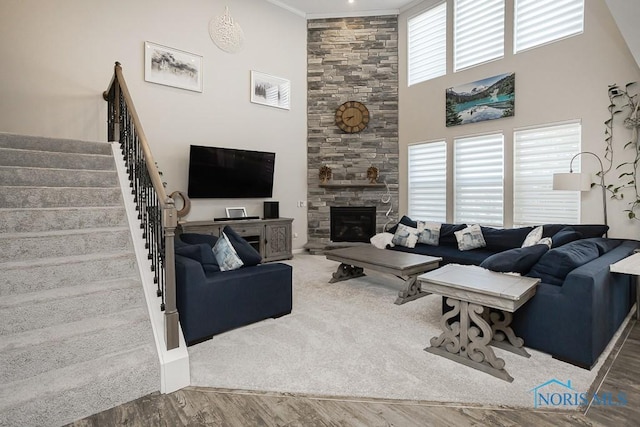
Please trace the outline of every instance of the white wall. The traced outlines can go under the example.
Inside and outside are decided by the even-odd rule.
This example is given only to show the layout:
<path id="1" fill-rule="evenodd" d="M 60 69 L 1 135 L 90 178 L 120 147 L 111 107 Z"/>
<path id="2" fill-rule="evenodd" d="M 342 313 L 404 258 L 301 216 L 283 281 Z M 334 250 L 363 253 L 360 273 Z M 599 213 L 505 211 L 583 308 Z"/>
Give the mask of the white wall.
<path id="1" fill-rule="evenodd" d="M 459 136 L 501 131 L 505 134 L 505 160 L 509 165 L 513 156 L 512 145 L 513 130 L 522 127 L 578 119 L 582 119 L 582 149 L 592 151 L 603 157 L 604 151 L 604 122 L 608 116 L 607 86 L 612 83 L 625 84 L 631 81 L 640 81 L 640 71 L 612 18 L 604 0 L 586 0 L 585 32 L 580 35 L 514 55 L 511 39 L 513 28 L 509 22 L 514 2 L 506 2 L 507 6 L 505 58 L 412 86 L 407 88 L 407 50 L 406 39 L 408 18 L 427 8 L 435 1 L 429 0 L 403 13 L 399 19 L 400 101 L 399 105 L 400 129 L 400 207 L 407 211 L 407 147 L 410 143 L 443 139 L 450 141 Z M 515 72 L 516 84 L 515 117 L 446 128 L 445 123 L 445 88 L 474 81 L 506 72 Z M 640 238 L 640 222 L 627 220 L 622 210 L 627 208 L 625 202 L 609 201 L 610 236 Z M 599 191 L 583 193 L 581 219 L 583 223 L 602 223 L 602 204 Z M 629 140 L 622 125 L 618 124 L 615 139 L 615 165 L 622 161 L 623 156 L 630 157 L 631 151 L 623 152 L 622 146 Z M 505 177 L 505 206 L 512 204 L 512 177 L 509 171 Z M 596 172 L 597 162 L 592 157 L 582 156 L 583 171 Z M 510 226 L 512 216 L 509 210 L 505 215 L 505 225 Z M 453 13 L 450 7 L 447 15 L 451 25 Z M 452 60 L 449 54 L 448 70 L 452 70 Z M 615 172 L 607 176 L 613 184 Z"/>
<path id="2" fill-rule="evenodd" d="M 168 191 L 186 190 L 189 144 L 209 145 L 277 152 L 273 200 L 280 200 L 280 216 L 294 218 L 294 250 L 307 243 L 306 209 L 296 207 L 297 200 L 306 200 L 306 19 L 261 0 L 194 0 L 184 1 L 162 0 L 63 0 L 49 1 L 27 0 L 3 0 L 0 4 L 0 54 L 3 59 L 0 83 L 0 131 L 33 135 L 106 141 L 106 103 L 101 97 L 111 78 L 115 60 L 120 62 L 155 158 L 168 184 Z M 200 93 L 144 82 L 143 41 L 149 41 L 203 56 L 204 90 Z M 249 103 L 250 70 L 255 70 L 291 80 L 291 110 L 285 110 Z M 243 27 L 246 47 L 238 54 L 227 54 L 215 46 L 208 33 L 208 24 L 212 17 L 224 14 L 224 6 L 229 6 L 232 17 Z M 208 200 L 192 200 L 192 211 L 186 220 L 198 220 L 224 216 L 224 206 L 245 206 L 249 214 L 262 216 L 262 199 Z"/>

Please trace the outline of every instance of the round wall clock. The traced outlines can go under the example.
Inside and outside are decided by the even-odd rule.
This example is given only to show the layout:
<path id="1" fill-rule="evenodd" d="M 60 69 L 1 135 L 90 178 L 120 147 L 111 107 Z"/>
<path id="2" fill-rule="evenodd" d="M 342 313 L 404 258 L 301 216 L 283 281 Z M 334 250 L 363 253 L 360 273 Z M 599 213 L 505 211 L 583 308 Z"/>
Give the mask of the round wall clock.
<path id="1" fill-rule="evenodd" d="M 358 101 L 349 101 L 342 104 L 336 111 L 335 117 L 336 125 L 345 132 L 350 133 L 354 133 L 362 131 L 367 125 L 369 121 L 369 112 L 366 106 Z"/>

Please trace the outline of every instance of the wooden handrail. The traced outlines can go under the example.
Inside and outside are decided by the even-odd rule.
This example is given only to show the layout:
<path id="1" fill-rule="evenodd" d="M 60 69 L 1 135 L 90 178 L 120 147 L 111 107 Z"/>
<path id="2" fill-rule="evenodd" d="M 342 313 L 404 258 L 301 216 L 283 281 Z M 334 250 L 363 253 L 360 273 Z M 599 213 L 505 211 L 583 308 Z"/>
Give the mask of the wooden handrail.
<path id="1" fill-rule="evenodd" d="M 129 109 L 129 113 L 133 120 L 140 143 L 142 149 L 144 153 L 144 158 L 147 165 L 152 183 L 158 194 L 159 199 L 165 203 L 173 203 L 172 199 L 168 198 L 162 181 L 159 174 L 144 131 L 127 86 L 123 76 L 121 64 L 116 61 L 114 69 L 114 78 L 118 81 L 122 94 Z"/>
<path id="2" fill-rule="evenodd" d="M 109 104 L 109 134 L 121 144 L 130 175 L 131 184 L 142 222 L 141 228 L 145 229 L 143 235 L 146 239 L 153 270 L 158 283 L 158 296 L 162 297 L 161 308 L 164 312 L 165 328 L 165 343 L 168 350 L 179 347 L 178 315 L 176 303 L 174 238 L 177 225 L 177 212 L 173 199 L 167 194 L 131 96 L 125 81 L 120 63 L 116 62 L 112 79 L 103 97 Z M 142 158 L 145 168 L 137 164 L 138 156 Z M 152 188 L 153 194 L 149 194 Z"/>

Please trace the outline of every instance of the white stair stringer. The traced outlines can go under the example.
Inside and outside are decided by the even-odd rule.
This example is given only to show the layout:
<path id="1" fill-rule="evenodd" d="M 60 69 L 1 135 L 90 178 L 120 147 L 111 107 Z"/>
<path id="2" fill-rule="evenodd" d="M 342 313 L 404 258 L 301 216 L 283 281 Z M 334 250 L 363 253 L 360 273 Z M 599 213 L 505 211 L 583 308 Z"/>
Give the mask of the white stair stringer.
<path id="1" fill-rule="evenodd" d="M 131 231 L 134 249 L 147 303 L 153 329 L 155 341 L 160 362 L 161 376 L 161 393 L 170 393 L 190 385 L 189 355 L 181 328 L 178 328 L 179 336 L 179 346 L 171 350 L 166 349 L 164 334 L 164 312 L 159 310 L 160 300 L 157 296 L 150 262 L 147 257 L 147 251 L 139 226 L 140 222 L 137 217 L 136 205 L 131 194 L 128 177 L 118 142 L 112 142 L 111 145 L 115 160 L 116 167 Z"/>

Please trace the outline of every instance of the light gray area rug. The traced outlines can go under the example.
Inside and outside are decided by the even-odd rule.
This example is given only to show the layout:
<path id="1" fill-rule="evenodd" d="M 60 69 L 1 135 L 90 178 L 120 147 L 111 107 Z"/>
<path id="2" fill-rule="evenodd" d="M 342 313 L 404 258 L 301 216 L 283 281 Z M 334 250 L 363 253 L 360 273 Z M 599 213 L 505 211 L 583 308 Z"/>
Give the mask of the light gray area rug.
<path id="1" fill-rule="evenodd" d="M 554 378 L 564 382 L 570 380 L 575 390 L 587 392 L 606 356 L 602 356 L 597 366 L 590 371 L 553 359 L 549 355 L 529 349 L 532 358 L 526 358 L 495 348 L 495 354 L 505 360 L 507 370 L 515 379 L 510 383 L 425 351 L 431 337 L 440 334 L 439 323 L 442 297 L 431 295 L 399 306 L 393 303 L 402 286 L 402 281 L 392 276 L 372 272 L 364 277 L 331 284 L 327 283 L 338 264 L 318 255 L 297 255 L 289 262 L 294 270 L 294 301 L 292 314 L 278 319 L 270 319 L 216 336 L 212 339 L 189 348 L 192 385 L 197 386 L 338 396 L 419 400 L 519 407 L 533 407 L 533 388 Z"/>

